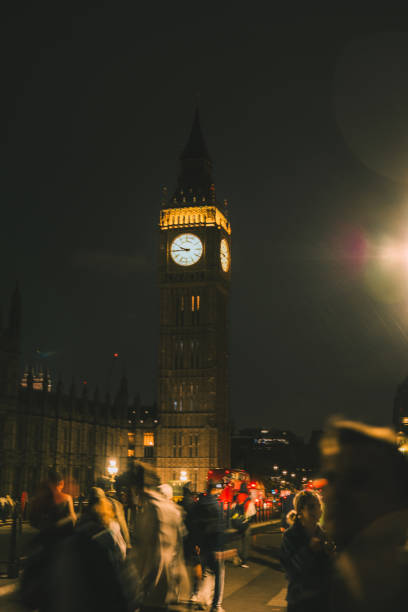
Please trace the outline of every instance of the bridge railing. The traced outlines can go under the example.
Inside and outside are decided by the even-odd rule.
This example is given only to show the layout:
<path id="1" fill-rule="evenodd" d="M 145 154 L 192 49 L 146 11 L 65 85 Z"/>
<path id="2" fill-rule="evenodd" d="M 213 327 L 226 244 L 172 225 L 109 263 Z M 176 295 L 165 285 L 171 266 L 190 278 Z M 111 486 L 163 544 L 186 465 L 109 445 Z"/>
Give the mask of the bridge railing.
<path id="1" fill-rule="evenodd" d="M 254 523 L 260 523 L 268 521 L 279 518 L 280 514 L 273 505 L 269 502 L 263 500 L 259 502 L 255 502 L 256 513 L 255 518 L 251 521 Z M 232 526 L 231 520 L 234 513 L 234 508 L 235 504 L 231 502 L 219 502 L 221 508 L 223 512 L 223 516 L 226 523 L 228 529 Z"/>

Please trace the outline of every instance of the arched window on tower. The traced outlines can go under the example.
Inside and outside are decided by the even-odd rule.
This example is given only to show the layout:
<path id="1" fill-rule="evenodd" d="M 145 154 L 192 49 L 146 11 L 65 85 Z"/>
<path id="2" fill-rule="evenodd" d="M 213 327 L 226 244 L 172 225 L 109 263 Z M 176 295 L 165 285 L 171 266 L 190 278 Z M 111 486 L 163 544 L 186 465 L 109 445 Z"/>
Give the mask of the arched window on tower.
<path id="1" fill-rule="evenodd" d="M 175 301 L 176 307 L 176 325 L 179 326 L 184 326 L 184 318 L 185 304 L 185 300 L 184 295 L 176 295 Z"/>
<path id="2" fill-rule="evenodd" d="M 154 455 L 154 433 L 152 432 L 144 432 L 143 436 L 144 442 L 144 457 L 149 458 L 153 457 Z"/>
<path id="3" fill-rule="evenodd" d="M 184 357 L 183 353 L 184 349 L 184 345 L 182 340 L 176 340 L 175 342 L 174 353 L 174 369 L 182 369 L 184 366 Z"/>
<path id="4" fill-rule="evenodd" d="M 191 303 L 192 321 L 192 325 L 199 325 L 200 319 L 200 295 L 192 295 L 191 298 Z"/>
<path id="5" fill-rule="evenodd" d="M 195 368 L 199 368 L 200 366 L 200 345 L 198 340 L 195 341 L 194 361 L 194 366 Z"/>
<path id="6" fill-rule="evenodd" d="M 182 457 L 182 442 L 183 444 L 182 432 L 175 432 L 173 435 L 173 457 Z"/>

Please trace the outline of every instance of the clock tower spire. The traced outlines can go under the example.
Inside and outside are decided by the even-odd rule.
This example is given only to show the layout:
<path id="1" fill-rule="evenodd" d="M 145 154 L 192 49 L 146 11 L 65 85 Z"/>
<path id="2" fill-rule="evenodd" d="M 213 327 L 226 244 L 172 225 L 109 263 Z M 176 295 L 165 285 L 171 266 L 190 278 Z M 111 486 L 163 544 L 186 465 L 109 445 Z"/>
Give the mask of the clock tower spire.
<path id="1" fill-rule="evenodd" d="M 177 186 L 174 194 L 172 204 L 178 206 L 190 205 L 195 202 L 210 198 L 214 187 L 212 175 L 212 162 L 210 158 L 201 127 L 198 107 L 197 107 L 188 141 L 179 158 L 181 167 L 177 182 Z"/>
<path id="2" fill-rule="evenodd" d="M 203 491 L 209 469 L 230 466 L 230 444 L 228 394 L 228 354 L 227 335 L 230 273 L 231 228 L 224 205 L 217 204 L 212 174 L 212 164 L 202 132 L 197 108 L 188 141 L 180 157 L 181 166 L 176 188 L 170 202 L 165 202 L 160 213 L 160 244 L 159 267 L 160 302 L 159 379 L 158 399 L 157 466 L 163 481 L 191 482 L 190 486 L 197 491 Z"/>

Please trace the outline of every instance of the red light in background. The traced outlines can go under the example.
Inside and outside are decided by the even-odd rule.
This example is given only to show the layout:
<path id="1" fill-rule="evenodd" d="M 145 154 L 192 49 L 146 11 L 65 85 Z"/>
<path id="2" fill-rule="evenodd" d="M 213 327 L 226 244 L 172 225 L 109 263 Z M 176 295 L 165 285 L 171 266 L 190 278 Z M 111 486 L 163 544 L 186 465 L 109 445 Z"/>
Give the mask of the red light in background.
<path id="1" fill-rule="evenodd" d="M 116 358 L 120 356 L 119 355 L 118 353 L 114 353 L 113 356 L 114 357 Z"/>
<path id="2" fill-rule="evenodd" d="M 85 379 L 83 382 L 83 385 L 87 385 L 87 381 Z"/>
<path id="3" fill-rule="evenodd" d="M 321 478 L 313 481 L 313 487 L 316 489 L 321 489 L 325 487 L 328 483 L 327 479 L 323 478 Z"/>

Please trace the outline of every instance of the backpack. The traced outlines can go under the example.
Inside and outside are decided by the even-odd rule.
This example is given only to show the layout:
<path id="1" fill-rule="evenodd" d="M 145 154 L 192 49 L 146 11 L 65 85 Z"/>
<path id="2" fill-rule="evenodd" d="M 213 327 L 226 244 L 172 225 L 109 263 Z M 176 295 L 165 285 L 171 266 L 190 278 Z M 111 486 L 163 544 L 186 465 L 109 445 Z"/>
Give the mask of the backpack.
<path id="1" fill-rule="evenodd" d="M 246 498 L 243 503 L 236 503 L 231 519 L 231 524 L 234 529 L 241 533 L 246 531 L 249 525 L 250 521 L 245 515 L 245 506 L 249 498 Z"/>

